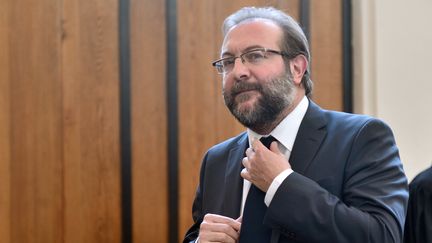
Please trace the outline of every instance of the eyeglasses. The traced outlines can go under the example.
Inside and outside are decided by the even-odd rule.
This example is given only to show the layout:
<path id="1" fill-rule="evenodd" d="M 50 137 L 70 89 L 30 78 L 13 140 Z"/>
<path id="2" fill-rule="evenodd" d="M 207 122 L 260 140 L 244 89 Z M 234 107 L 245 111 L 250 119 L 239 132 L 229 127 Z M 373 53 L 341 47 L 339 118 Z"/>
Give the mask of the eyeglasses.
<path id="1" fill-rule="evenodd" d="M 237 56 L 228 57 L 222 58 L 213 62 L 212 64 L 217 70 L 218 74 L 224 74 L 230 72 L 234 67 L 236 58 L 240 58 L 243 64 L 248 63 L 256 66 L 261 64 L 267 60 L 269 54 L 275 54 L 283 56 L 290 56 L 283 52 L 265 48 L 260 48 L 258 49 L 253 49 L 245 52 Z"/>

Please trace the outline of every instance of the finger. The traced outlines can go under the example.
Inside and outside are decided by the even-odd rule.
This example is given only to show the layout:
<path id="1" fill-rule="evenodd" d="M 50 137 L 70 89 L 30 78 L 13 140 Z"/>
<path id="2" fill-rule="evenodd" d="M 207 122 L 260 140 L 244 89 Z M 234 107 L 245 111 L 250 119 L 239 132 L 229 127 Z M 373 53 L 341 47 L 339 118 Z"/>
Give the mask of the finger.
<path id="1" fill-rule="evenodd" d="M 221 232 L 202 231 L 200 231 L 199 236 L 199 240 L 198 242 L 221 242 L 237 242 L 233 238 L 226 234 Z"/>
<path id="2" fill-rule="evenodd" d="M 212 223 L 216 223 L 227 224 L 233 227 L 234 228 L 238 228 L 239 226 L 239 222 L 231 218 L 224 216 L 216 214 L 206 214 L 203 221 L 211 222 Z"/>
<path id="3" fill-rule="evenodd" d="M 236 221 L 241 223 L 242 221 L 242 216 L 239 216 L 236 220 Z"/>
<path id="4" fill-rule="evenodd" d="M 240 230 L 241 225 L 241 221 L 238 221 L 238 219 L 235 220 L 234 219 L 230 225 L 230 227 L 231 225 L 233 229 L 238 233 Z"/>
<path id="5" fill-rule="evenodd" d="M 212 241 L 225 242 L 230 242 L 239 238 L 239 225 L 235 228 L 228 224 L 218 223 L 213 223 L 203 222 L 200 226 L 200 238 Z"/>
<path id="6" fill-rule="evenodd" d="M 259 139 L 256 139 L 252 144 L 252 148 L 255 153 L 262 149 L 262 148 L 266 148 Z"/>
<path id="7" fill-rule="evenodd" d="M 235 220 L 240 223 L 239 228 L 237 231 L 240 233 L 241 229 L 242 217 L 242 215 L 240 216 Z"/>
<path id="8" fill-rule="evenodd" d="M 279 149 L 278 143 L 274 141 L 273 141 L 270 146 L 270 150 L 275 153 L 278 154 L 282 154 L 282 153 Z"/>
<path id="9" fill-rule="evenodd" d="M 251 157 L 254 153 L 254 150 L 251 148 L 247 148 L 246 151 L 246 155 L 247 157 Z"/>
<path id="10" fill-rule="evenodd" d="M 229 222 L 234 220 L 234 219 L 224 216 L 221 215 L 208 213 L 208 214 L 205 215 L 203 221 L 205 221 L 215 223 L 229 223 Z"/>
<path id="11" fill-rule="evenodd" d="M 251 181 L 251 177 L 247 169 L 245 168 L 243 168 L 240 174 L 242 178 L 247 180 L 250 181 Z"/>
<path id="12" fill-rule="evenodd" d="M 248 168 L 250 168 L 250 162 L 248 158 L 249 157 L 244 157 L 242 160 L 242 162 L 243 166 L 247 169 Z"/>
<path id="13" fill-rule="evenodd" d="M 220 242 L 235 242 L 238 240 L 240 227 L 241 223 L 234 219 L 220 215 L 214 214 L 206 214 L 203 221 L 200 226 L 200 235 L 202 238 L 204 240 Z"/>

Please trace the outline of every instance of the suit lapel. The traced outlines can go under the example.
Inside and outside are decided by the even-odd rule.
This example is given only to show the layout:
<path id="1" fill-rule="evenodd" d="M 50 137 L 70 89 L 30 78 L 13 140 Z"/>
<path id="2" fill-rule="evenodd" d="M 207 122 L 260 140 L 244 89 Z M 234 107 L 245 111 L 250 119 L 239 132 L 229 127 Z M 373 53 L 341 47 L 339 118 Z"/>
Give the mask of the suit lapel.
<path id="1" fill-rule="evenodd" d="M 301 174 L 305 173 L 309 165 L 313 159 L 327 133 L 325 126 L 326 126 L 326 121 L 324 117 L 323 112 L 317 105 L 310 101 L 308 109 L 302 122 L 299 129 L 293 148 L 291 156 L 289 160 L 293 170 Z"/>
<path id="2" fill-rule="evenodd" d="M 245 151 L 247 147 L 248 142 L 247 138 L 247 134 L 245 133 L 242 138 L 240 138 L 236 146 L 231 149 L 229 153 L 227 165 L 225 175 L 225 198 L 223 206 L 223 212 L 229 217 L 233 218 L 237 218 L 240 214 L 241 201 L 243 188 L 243 180 L 240 175 L 240 173 L 243 167 L 241 162 L 244 156 Z"/>

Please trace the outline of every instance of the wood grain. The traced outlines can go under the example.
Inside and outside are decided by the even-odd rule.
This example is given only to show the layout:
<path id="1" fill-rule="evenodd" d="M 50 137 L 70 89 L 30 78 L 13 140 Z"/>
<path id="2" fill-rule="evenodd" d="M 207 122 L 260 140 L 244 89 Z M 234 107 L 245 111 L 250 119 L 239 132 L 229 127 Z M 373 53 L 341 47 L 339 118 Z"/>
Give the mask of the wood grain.
<path id="1" fill-rule="evenodd" d="M 59 81 L 61 73 L 60 59 L 61 53 L 58 23 L 60 14 L 58 2 L 47 0 L 42 0 L 33 4 L 27 1 L 11 1 L 10 18 L 11 30 L 8 34 L 10 43 L 10 124 L 11 147 L 10 158 L 10 205 L 11 229 L 10 242 L 61 242 L 63 237 L 62 221 L 63 223 L 62 207 L 63 203 L 62 160 L 61 85 Z"/>
<path id="2" fill-rule="evenodd" d="M 132 107 L 132 119 L 133 197 L 133 242 L 168 242 L 168 193 L 167 128 L 166 89 L 166 49 L 165 8 L 164 1 L 144 0 L 146 1 L 131 1 L 131 27 Z"/>
<path id="3" fill-rule="evenodd" d="M 311 74 L 314 84 L 313 99 L 321 106 L 328 109 L 343 110 L 343 105 L 342 46 L 342 1 L 336 0 L 331 0 L 327 1 L 310 1 L 311 5 L 310 13 L 311 19 L 311 42 L 312 61 L 311 66 Z"/>
<path id="4" fill-rule="evenodd" d="M 64 2 L 63 11 L 63 71 L 62 75 L 63 83 L 63 89 L 64 155 L 64 195 L 65 231 L 64 242 L 84 242 L 88 243 L 99 242 L 121 242 L 121 232 L 120 188 L 119 119 L 118 18 L 118 2 L 114 0 L 76 1 L 69 0 Z"/>
<path id="5" fill-rule="evenodd" d="M 2 33 L 10 33 L 10 16 L 11 8 L 9 1 L 0 1 L 0 216 L 0 243 L 7 243 L 11 242 L 11 200 L 10 196 L 11 190 L 10 177 L 10 173 L 11 159 L 10 161 L 11 138 L 10 129 L 11 131 L 10 116 L 11 112 L 10 107 L 10 58 L 9 54 L 10 50 L 9 40 L 9 36 Z"/>

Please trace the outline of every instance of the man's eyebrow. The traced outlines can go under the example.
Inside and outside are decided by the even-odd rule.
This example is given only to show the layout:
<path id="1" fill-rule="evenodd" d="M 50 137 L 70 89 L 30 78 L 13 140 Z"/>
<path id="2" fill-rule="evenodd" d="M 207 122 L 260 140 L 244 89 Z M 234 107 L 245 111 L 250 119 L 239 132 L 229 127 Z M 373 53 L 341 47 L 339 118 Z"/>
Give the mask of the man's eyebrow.
<path id="1" fill-rule="evenodd" d="M 252 45 L 254 46 L 250 46 L 246 48 L 242 51 L 242 53 L 252 50 L 256 49 L 260 49 L 265 48 L 263 46 L 259 45 Z"/>
<path id="2" fill-rule="evenodd" d="M 233 56 L 235 55 L 229 52 L 230 51 L 226 51 L 222 53 L 221 56 L 222 57 L 226 57 L 229 56 L 227 57 Z"/>
<path id="3" fill-rule="evenodd" d="M 253 46 L 249 46 L 241 51 L 241 53 L 244 53 L 248 51 L 256 49 L 260 49 L 264 48 L 263 46 L 259 45 L 251 45 Z M 221 57 L 230 57 L 235 56 L 234 54 L 228 51 L 226 51 L 221 54 Z"/>

